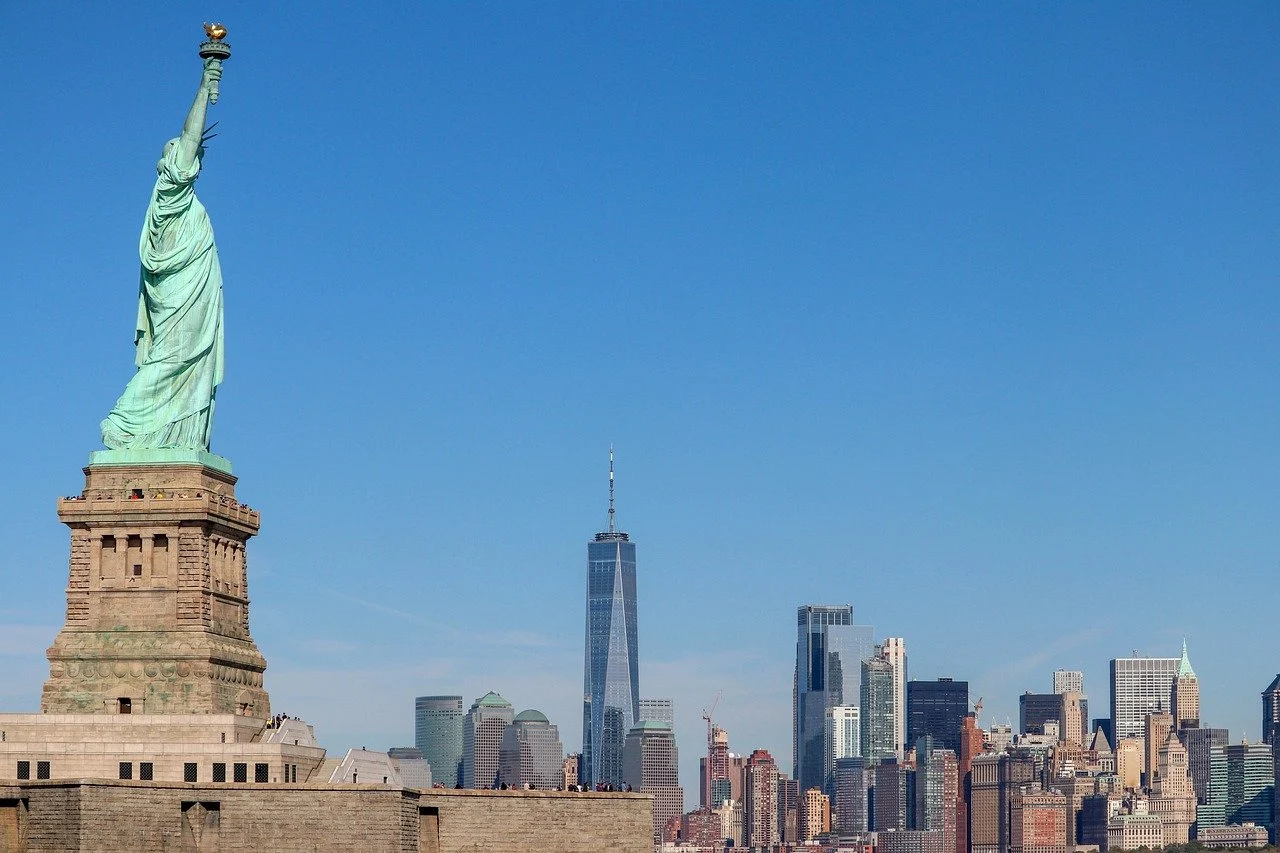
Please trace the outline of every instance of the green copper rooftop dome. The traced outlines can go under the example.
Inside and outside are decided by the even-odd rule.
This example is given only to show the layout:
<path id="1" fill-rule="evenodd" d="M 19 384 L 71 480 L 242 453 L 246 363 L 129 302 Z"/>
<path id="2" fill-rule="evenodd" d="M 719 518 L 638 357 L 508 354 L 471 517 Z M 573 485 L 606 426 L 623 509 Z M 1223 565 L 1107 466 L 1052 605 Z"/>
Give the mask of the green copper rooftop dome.
<path id="1" fill-rule="evenodd" d="M 512 705 L 497 693 L 490 691 L 480 698 L 476 700 L 475 705 L 482 707 L 509 707 Z"/>
<path id="2" fill-rule="evenodd" d="M 1189 660 L 1186 641 L 1184 637 L 1183 644 L 1182 655 L 1178 666 L 1177 675 L 1178 678 L 1187 677 L 1196 677 Z"/>
<path id="3" fill-rule="evenodd" d="M 529 709 L 521 712 L 514 717 L 514 722 L 528 722 L 549 723 L 548 718 L 541 712 L 533 709 Z"/>

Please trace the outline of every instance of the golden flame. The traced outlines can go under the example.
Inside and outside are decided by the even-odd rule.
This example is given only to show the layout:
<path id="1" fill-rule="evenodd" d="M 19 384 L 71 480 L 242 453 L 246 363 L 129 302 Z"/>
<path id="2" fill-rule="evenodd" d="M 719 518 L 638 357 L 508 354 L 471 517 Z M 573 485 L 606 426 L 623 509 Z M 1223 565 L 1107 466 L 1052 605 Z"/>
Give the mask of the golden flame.
<path id="1" fill-rule="evenodd" d="M 204 28 L 207 35 L 211 40 L 218 41 L 223 39 L 227 34 L 227 29 L 220 23 L 204 23 Z"/>

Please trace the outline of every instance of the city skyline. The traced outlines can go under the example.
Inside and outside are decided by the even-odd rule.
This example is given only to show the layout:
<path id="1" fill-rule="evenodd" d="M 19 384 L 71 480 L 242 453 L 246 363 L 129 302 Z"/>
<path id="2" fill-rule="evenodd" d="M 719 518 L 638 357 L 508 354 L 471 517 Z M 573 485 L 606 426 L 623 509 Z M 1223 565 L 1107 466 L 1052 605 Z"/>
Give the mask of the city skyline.
<path id="1" fill-rule="evenodd" d="M 1228 623 L 1215 614 L 1268 589 L 1277 561 L 1277 299 L 1277 180 L 1266 156 L 1278 133 L 1274 7 L 1002 9 L 789 9 L 629 8 L 615 12 L 418 8 L 394 19 L 317 4 L 307 24 L 229 2 L 237 53 L 224 84 L 236 131 L 214 139 L 201 191 L 224 251 L 229 352 L 214 451 L 233 459 L 246 501 L 265 515 L 250 567 L 256 632 L 277 706 L 310 715 L 325 746 L 410 744 L 415 696 L 500 694 L 553 720 L 570 751 L 578 747 L 582 664 L 582 539 L 599 527 L 600 454 L 615 441 L 627 472 L 626 527 L 643 540 L 643 695 L 673 697 L 683 786 L 690 792 L 706 734 L 699 713 L 723 693 L 715 715 L 737 752 L 763 748 L 788 769 L 795 606 L 847 602 L 883 636 L 908 640 L 911 679 L 958 678 L 985 701 L 983 724 L 1017 718 L 1018 695 L 1045 692 L 1053 669 L 1082 670 L 1093 715 L 1106 713 L 1107 661 L 1132 652 L 1173 658 L 1187 636 L 1200 682 L 1200 724 L 1259 739 L 1260 694 L 1280 669 L 1239 650 L 1276 647 L 1280 628 L 1245 609 Z M 0 93 L 0 107 L 18 131 L 0 140 L 15 200 L 0 216 L 11 285 L 3 325 L 0 431 L 13 444 L 0 513 L 12 549 L 0 617 L 0 708 L 34 708 L 64 603 L 65 532 L 53 518 L 53 496 L 69 494 L 132 355 L 128 299 L 136 290 L 137 193 L 195 80 L 139 87 L 155 66 L 190 58 L 171 34 L 197 28 L 185 7 L 117 10 L 109 81 L 94 50 L 102 24 L 68 9 L 7 8 L 6 58 L 26 81 Z M 69 168 L 82 206 L 70 215 L 49 182 Z M 1066 581 L 1079 605 L 1048 613 L 1038 599 Z M 394 306 L 375 335 L 351 322 L 375 303 Z M 61 108 L 92 103 L 95 141 Z M 317 56 L 315 29 L 340 32 L 344 49 Z M 1136 609 L 1121 580 L 1158 577 Z M 385 116 L 407 98 L 423 107 L 391 128 Z M 1187 594 L 1220 577 L 1221 602 Z"/>

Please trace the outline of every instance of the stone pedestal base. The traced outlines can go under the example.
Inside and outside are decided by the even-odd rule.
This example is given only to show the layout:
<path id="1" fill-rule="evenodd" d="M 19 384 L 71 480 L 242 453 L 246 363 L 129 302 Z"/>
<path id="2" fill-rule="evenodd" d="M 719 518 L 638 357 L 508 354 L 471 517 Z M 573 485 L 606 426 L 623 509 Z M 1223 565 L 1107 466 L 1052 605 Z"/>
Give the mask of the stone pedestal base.
<path id="1" fill-rule="evenodd" d="M 72 531 L 66 623 L 47 653 L 51 666 L 40 704 L 43 713 L 80 714 L 242 714 L 266 719 L 272 713 L 262 679 L 266 663 L 249 634 L 245 544 L 259 529 L 259 513 L 235 501 L 235 477 L 204 464 L 175 462 L 162 464 L 97 464 L 87 467 L 84 494 L 59 500 L 59 517 Z"/>

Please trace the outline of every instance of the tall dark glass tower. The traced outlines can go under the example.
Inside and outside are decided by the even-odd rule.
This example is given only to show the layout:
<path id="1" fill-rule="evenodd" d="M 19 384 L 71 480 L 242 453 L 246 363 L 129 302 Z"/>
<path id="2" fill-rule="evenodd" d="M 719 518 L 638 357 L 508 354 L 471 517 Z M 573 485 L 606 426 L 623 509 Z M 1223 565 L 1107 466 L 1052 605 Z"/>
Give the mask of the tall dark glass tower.
<path id="1" fill-rule="evenodd" d="M 793 688 L 793 736 L 794 776 L 799 782 L 801 792 L 813 787 L 827 789 L 826 768 L 831 762 L 827 761 L 826 715 L 828 708 L 836 706 L 859 706 L 860 700 L 861 662 L 871 656 L 873 649 L 873 630 L 871 626 L 854 626 L 852 605 L 808 605 L 798 607 L 796 661 Z"/>
<path id="2" fill-rule="evenodd" d="M 627 734 L 639 719 L 636 577 L 636 547 L 627 534 L 616 529 L 613 500 L 613 453 L 610 449 L 608 528 L 588 543 L 588 569 L 584 681 L 583 754 L 580 775 L 585 783 L 623 783 L 623 751 Z"/>
<path id="3" fill-rule="evenodd" d="M 460 778 L 463 749 L 463 700 L 461 696 L 423 696 L 415 698 L 415 746 L 429 763 L 434 781 L 443 783 L 447 788 L 453 788 Z"/>

